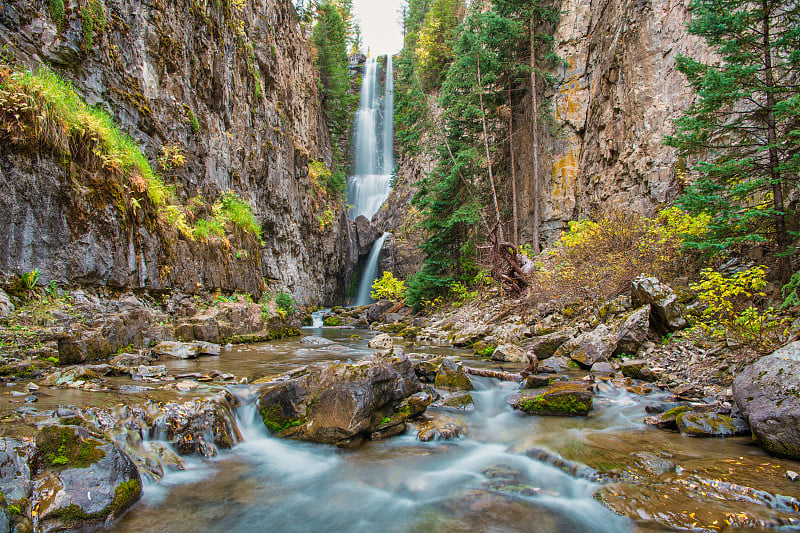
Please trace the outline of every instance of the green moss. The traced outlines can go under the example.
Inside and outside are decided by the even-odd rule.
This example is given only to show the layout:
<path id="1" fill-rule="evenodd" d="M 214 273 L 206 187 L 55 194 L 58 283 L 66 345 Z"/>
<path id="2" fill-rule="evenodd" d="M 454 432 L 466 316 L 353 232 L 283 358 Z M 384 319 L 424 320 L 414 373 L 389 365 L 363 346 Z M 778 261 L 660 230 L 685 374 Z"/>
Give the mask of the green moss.
<path id="1" fill-rule="evenodd" d="M 333 327 L 340 326 L 342 322 L 341 318 L 338 316 L 329 316 L 324 319 L 323 324 L 325 326 Z"/>
<path id="2" fill-rule="evenodd" d="M 59 29 L 63 28 L 65 21 L 65 8 L 63 0 L 49 0 L 49 13 L 51 18 L 55 24 Z"/>
<path id="3" fill-rule="evenodd" d="M 522 398 L 519 403 L 519 407 L 524 411 L 531 414 L 565 416 L 584 416 L 592 409 L 593 401 L 591 395 L 583 396 L 579 394 L 586 390 L 580 385 L 565 383 L 553 386 L 543 393 L 534 397 Z"/>
<path id="4" fill-rule="evenodd" d="M 105 443 L 91 437 L 83 438 L 78 435 L 75 428 L 62 426 L 49 426 L 41 430 L 36 437 L 36 445 L 40 461 L 47 467 L 56 467 L 85 468 L 106 456 L 105 452 L 100 448 Z"/>
<path id="5" fill-rule="evenodd" d="M 465 373 L 461 372 L 450 373 L 438 372 L 435 378 L 434 386 L 438 388 L 442 388 L 454 390 L 473 390 L 473 386 L 469 378 Z"/>
<path id="6" fill-rule="evenodd" d="M 9 512 L 8 513 L 14 516 L 17 516 L 21 514 L 21 511 L 18 505 L 10 505 L 5 509 Z"/>
<path id="7" fill-rule="evenodd" d="M 285 417 L 280 409 L 276 404 L 272 406 L 260 409 L 260 412 L 264 423 L 268 430 L 274 433 L 279 434 L 293 427 L 297 427 L 304 424 L 305 420 L 299 417 L 295 418 L 289 418 Z"/>
<path id="8" fill-rule="evenodd" d="M 690 406 L 679 406 L 665 412 L 661 417 L 663 419 L 676 419 L 681 414 L 686 412 L 690 410 Z"/>
<path id="9" fill-rule="evenodd" d="M 225 341 L 234 344 L 250 344 L 270 341 L 290 337 L 300 336 L 302 334 L 300 330 L 296 328 L 283 328 L 260 333 L 237 335 L 233 336 Z"/>

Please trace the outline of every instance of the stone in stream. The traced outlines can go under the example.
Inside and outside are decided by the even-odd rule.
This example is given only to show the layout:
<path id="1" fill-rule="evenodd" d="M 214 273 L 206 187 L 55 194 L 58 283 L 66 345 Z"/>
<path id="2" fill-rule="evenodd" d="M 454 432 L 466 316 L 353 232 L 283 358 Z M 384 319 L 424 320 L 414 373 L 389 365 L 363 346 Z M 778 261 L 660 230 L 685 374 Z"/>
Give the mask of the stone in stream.
<path id="1" fill-rule="evenodd" d="M 471 411 L 475 409 L 474 401 L 472 395 L 467 391 L 458 391 L 453 393 L 447 394 L 440 399 L 436 404 L 449 408 L 467 411 Z"/>
<path id="2" fill-rule="evenodd" d="M 417 439 L 423 442 L 428 442 L 436 440 L 451 440 L 460 438 L 467 434 L 467 426 L 457 419 L 437 412 L 434 416 L 425 419 L 418 424 Z"/>
<path id="3" fill-rule="evenodd" d="M 647 362 L 642 359 L 628 359 L 621 362 L 619 369 L 625 376 L 646 381 L 657 381 L 663 373 L 663 369 L 652 369 L 647 366 Z"/>
<path id="4" fill-rule="evenodd" d="M 525 345 L 536 355 L 540 361 L 552 357 L 560 346 L 573 337 L 577 336 L 577 329 L 560 331 L 540 336 L 535 338 Z"/>
<path id="5" fill-rule="evenodd" d="M 131 370 L 131 378 L 136 381 L 140 381 L 144 379 L 159 379 L 165 377 L 167 373 L 167 369 L 165 365 L 157 365 L 151 366 L 141 365 L 136 368 Z"/>
<path id="6" fill-rule="evenodd" d="M 685 412 L 679 414 L 676 418 L 676 425 L 681 434 L 694 437 L 730 437 L 750 434 L 749 428 L 744 420 L 715 413 L 707 413 Z"/>
<path id="7" fill-rule="evenodd" d="M 748 421 L 755 439 L 767 452 L 777 455 L 800 460 L 800 341 L 796 341 L 760 359 L 740 372 L 736 377 L 733 384 L 733 394 L 737 404 Z"/>
<path id="8" fill-rule="evenodd" d="M 196 344 L 174 341 L 163 341 L 155 346 L 153 349 L 153 353 L 159 356 L 163 356 L 178 359 L 193 359 L 198 357 L 199 353 L 199 348 Z"/>
<path id="9" fill-rule="evenodd" d="M 678 416 L 693 409 L 687 405 L 678 405 L 678 406 L 668 410 L 644 419 L 645 424 L 657 427 L 660 429 L 678 430 L 677 421 Z"/>
<path id="10" fill-rule="evenodd" d="M 29 445 L 13 438 L 0 438 L 0 489 L 6 500 L 15 501 L 30 497 L 32 486 L 29 460 L 32 450 Z"/>
<path id="11" fill-rule="evenodd" d="M 233 407 L 234 399 L 227 392 L 208 399 L 199 399 L 181 404 L 172 402 L 162 406 L 151 427 L 151 437 L 162 440 L 167 440 L 182 455 L 199 455 L 205 457 L 217 456 L 219 449 L 230 449 L 240 437 L 234 422 Z"/>
<path id="12" fill-rule="evenodd" d="M 539 363 L 538 370 L 541 373 L 550 373 L 559 374 L 573 369 L 569 358 L 558 356 L 554 356 Z"/>
<path id="13" fill-rule="evenodd" d="M 80 427 L 68 426 L 47 426 L 36 434 L 36 475 L 31 499 L 37 503 L 37 531 L 45 532 L 96 526 L 119 516 L 140 498 L 142 484 L 136 467 L 131 459 L 114 444 L 106 441 Z"/>
<path id="14" fill-rule="evenodd" d="M 651 309 L 649 321 L 651 326 L 660 333 L 665 333 L 684 328 L 687 324 L 684 314 L 684 310 L 672 289 L 655 278 L 642 275 L 633 280 L 631 294 L 633 306 L 651 305 Z"/>
<path id="15" fill-rule="evenodd" d="M 322 337 L 316 336 L 306 336 L 301 339 L 300 342 L 305 345 L 322 347 L 323 346 L 329 346 L 337 343 L 333 341 Z"/>
<path id="16" fill-rule="evenodd" d="M 561 470 L 574 477 L 598 481 L 600 480 L 600 475 L 596 470 L 586 465 L 576 462 L 567 460 L 560 455 L 542 448 L 531 448 L 525 451 L 526 455 L 536 460 L 553 466 Z"/>
<path id="17" fill-rule="evenodd" d="M 497 347 L 492 354 L 491 359 L 495 361 L 499 361 L 517 363 L 527 363 L 528 359 L 524 350 L 515 344 L 504 344 Z"/>
<path id="18" fill-rule="evenodd" d="M 421 406 L 414 407 L 411 400 L 404 405 L 404 400 L 421 391 L 422 387 L 407 356 L 383 356 L 353 364 L 335 364 L 308 367 L 306 374 L 264 391 L 257 402 L 265 426 L 280 437 L 345 446 L 357 445 L 367 438 L 385 437 L 405 430 L 407 421 Z"/>
<path id="19" fill-rule="evenodd" d="M 377 335 L 368 342 L 368 347 L 379 350 L 390 350 L 394 344 L 390 334 L 382 333 Z"/>
<path id="20" fill-rule="evenodd" d="M 508 401 L 511 406 L 528 414 L 554 416 L 585 416 L 593 408 L 593 398 L 590 384 L 579 382 L 561 382 L 550 385 L 547 389 L 523 390 L 512 395 Z"/>
<path id="21" fill-rule="evenodd" d="M 435 378 L 435 387 L 450 390 L 464 390 L 469 391 L 474 389 L 472 382 L 462 366 L 451 359 L 445 357 L 440 365 Z"/>
<path id="22" fill-rule="evenodd" d="M 609 375 L 613 375 L 614 369 L 609 362 L 598 362 L 593 364 L 590 370 L 592 374 Z"/>
<path id="23" fill-rule="evenodd" d="M 520 389 L 536 389 L 548 386 L 557 381 L 569 381 L 568 377 L 560 374 L 533 374 L 526 377 L 520 384 Z"/>

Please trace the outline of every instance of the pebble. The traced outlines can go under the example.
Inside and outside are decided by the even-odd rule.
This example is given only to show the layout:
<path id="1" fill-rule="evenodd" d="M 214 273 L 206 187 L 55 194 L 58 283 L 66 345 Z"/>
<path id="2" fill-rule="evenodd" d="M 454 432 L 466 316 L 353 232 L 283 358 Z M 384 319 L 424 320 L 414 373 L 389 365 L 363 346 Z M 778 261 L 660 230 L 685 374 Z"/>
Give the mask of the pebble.
<path id="1" fill-rule="evenodd" d="M 37 391 L 39 390 L 39 386 L 34 383 L 30 382 L 26 387 L 27 390 L 32 392 Z"/>
<path id="2" fill-rule="evenodd" d="M 800 478 L 800 474 L 796 472 L 790 470 L 786 471 L 786 478 L 793 482 L 797 482 Z"/>
<path id="3" fill-rule="evenodd" d="M 33 395 L 29 395 L 31 396 L 28 396 L 23 400 L 27 403 L 33 403 L 38 401 L 38 400 L 37 396 Z"/>

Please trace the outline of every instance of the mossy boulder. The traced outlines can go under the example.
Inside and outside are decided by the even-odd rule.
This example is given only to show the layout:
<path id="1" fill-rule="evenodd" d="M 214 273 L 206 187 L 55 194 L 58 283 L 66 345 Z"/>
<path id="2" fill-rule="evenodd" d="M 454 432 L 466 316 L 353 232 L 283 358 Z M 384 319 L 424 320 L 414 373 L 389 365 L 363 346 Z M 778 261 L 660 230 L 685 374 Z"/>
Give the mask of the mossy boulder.
<path id="1" fill-rule="evenodd" d="M 55 531 L 97 526 L 120 515 L 139 499 L 141 492 L 141 480 L 133 461 L 113 443 L 104 440 L 101 436 L 89 433 L 86 429 L 72 426 L 50 426 L 42 429 L 36 436 L 36 475 L 31 499 L 38 504 L 38 515 L 37 531 Z"/>
<path id="2" fill-rule="evenodd" d="M 520 389 L 537 389 L 549 386 L 555 382 L 562 381 L 569 381 L 566 376 L 559 374 L 533 374 L 526 377 L 521 384 Z"/>
<path id="3" fill-rule="evenodd" d="M 466 411 L 470 411 L 475 409 L 474 399 L 469 391 L 458 391 L 453 393 L 448 394 L 441 398 L 440 402 L 436 403 L 444 407 Z"/>
<path id="4" fill-rule="evenodd" d="M 676 418 L 676 424 L 678 429 L 682 434 L 694 437 L 730 437 L 740 435 L 746 435 L 750 433 L 748 425 L 744 420 L 736 419 L 723 415 L 715 413 L 682 412 Z"/>
<path id="5" fill-rule="evenodd" d="M 405 426 L 405 420 L 418 414 L 425 401 L 404 401 L 423 389 L 408 358 L 387 356 L 364 361 L 356 364 L 334 364 L 310 367 L 306 374 L 264 391 L 257 402 L 265 427 L 280 437 L 351 447 L 359 444 L 365 439 L 387 437 L 399 430 L 394 426 Z"/>
<path id="6" fill-rule="evenodd" d="M 233 399 L 227 392 L 208 399 L 196 400 L 184 403 L 171 402 L 163 405 L 152 426 L 152 436 L 167 440 L 177 452 L 183 455 L 197 455 L 205 457 L 217 456 L 219 449 L 229 449 L 237 442 L 237 436 L 232 405 Z"/>
<path id="7" fill-rule="evenodd" d="M 438 388 L 449 390 L 464 390 L 469 391 L 474 389 L 472 382 L 462 366 L 451 359 L 445 357 L 440 365 L 436 375 L 434 385 Z"/>
<path id="8" fill-rule="evenodd" d="M 691 407 L 685 405 L 681 405 L 664 412 L 646 418 L 644 422 L 648 425 L 654 426 L 660 429 L 668 429 L 677 430 L 677 420 L 678 416 L 691 410 Z"/>
<path id="9" fill-rule="evenodd" d="M 523 390 L 511 396 L 509 403 L 512 407 L 528 414 L 552 416 L 586 416 L 593 408 L 593 398 L 590 385 L 579 382 L 560 382 L 550 386 L 545 390 Z"/>

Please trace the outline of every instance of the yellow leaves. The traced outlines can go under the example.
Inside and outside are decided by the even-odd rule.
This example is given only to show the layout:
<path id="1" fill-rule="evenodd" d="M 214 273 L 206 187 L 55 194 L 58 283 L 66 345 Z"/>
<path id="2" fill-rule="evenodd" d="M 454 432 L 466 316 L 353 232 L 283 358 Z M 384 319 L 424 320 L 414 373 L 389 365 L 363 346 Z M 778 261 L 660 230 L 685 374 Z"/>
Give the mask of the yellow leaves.
<path id="1" fill-rule="evenodd" d="M 371 298 L 375 300 L 388 300 L 397 302 L 405 298 L 406 288 L 405 282 L 395 278 L 391 272 L 384 271 L 382 277 L 374 282 L 371 286 L 372 290 L 370 294 Z"/>

